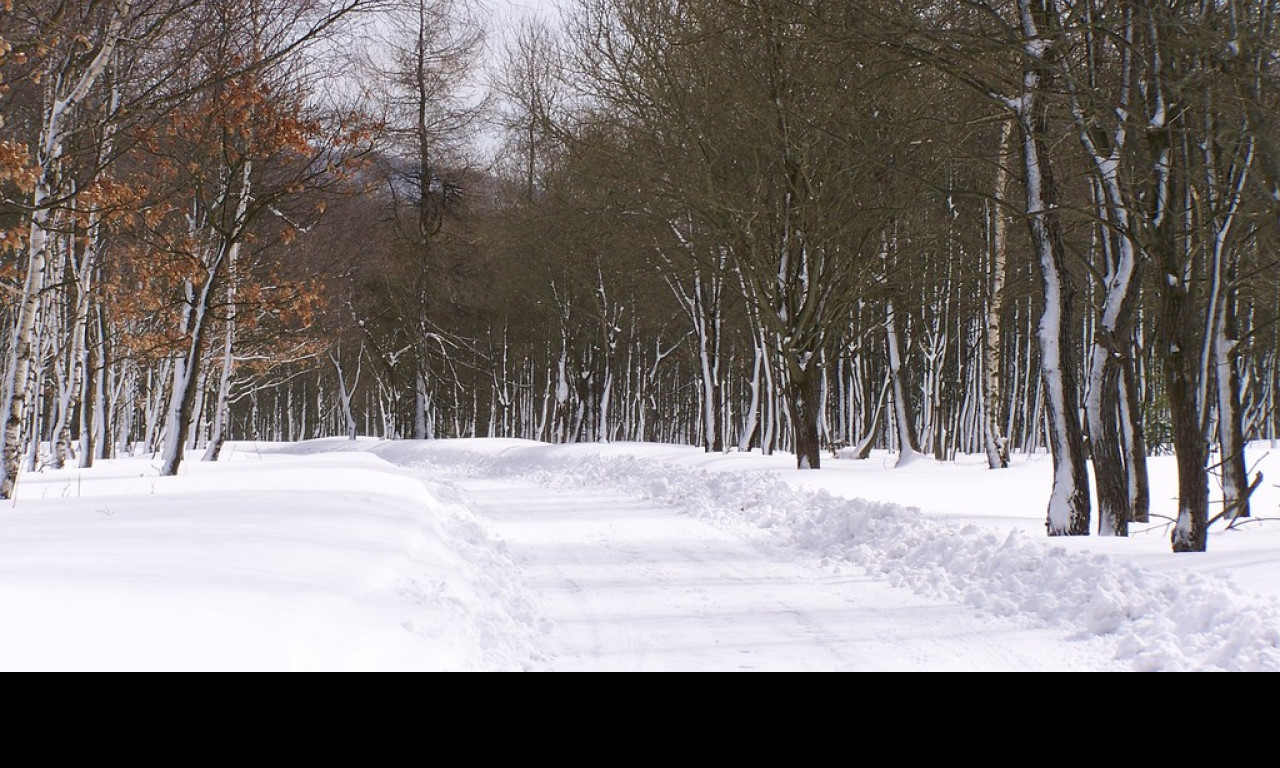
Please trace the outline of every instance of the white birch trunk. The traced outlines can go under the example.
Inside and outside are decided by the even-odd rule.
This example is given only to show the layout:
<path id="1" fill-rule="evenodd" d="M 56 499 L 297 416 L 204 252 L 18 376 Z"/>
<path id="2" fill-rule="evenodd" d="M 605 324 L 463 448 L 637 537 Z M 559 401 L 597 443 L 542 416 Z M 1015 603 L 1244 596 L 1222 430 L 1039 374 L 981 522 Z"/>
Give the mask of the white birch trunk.
<path id="1" fill-rule="evenodd" d="M 984 355 L 983 404 L 984 442 L 989 468 L 1000 469 L 1009 467 L 1009 448 L 1008 433 L 1001 428 L 1003 335 L 1002 330 L 1007 272 L 1008 230 L 1004 207 L 1010 164 L 1012 164 L 1014 120 L 1006 120 L 1002 123 L 998 164 L 994 190 L 995 204 L 992 209 L 992 243 L 989 284 Z"/>
<path id="2" fill-rule="evenodd" d="M 237 299 L 238 278 L 237 267 L 241 244 L 238 240 L 231 244 L 227 251 L 227 315 L 225 324 L 221 366 L 209 442 L 202 460 L 208 462 L 217 461 L 225 439 L 226 420 L 229 416 L 230 391 L 235 369 L 235 357 L 234 350 L 238 316 Z M 240 195 L 237 205 L 235 222 L 241 222 L 245 217 L 252 192 L 252 173 L 254 165 L 252 161 L 244 163 L 240 181 Z"/>
<path id="3" fill-rule="evenodd" d="M 363 351 L 357 355 L 356 368 L 352 383 L 348 385 L 342 364 L 338 355 L 330 354 L 330 358 L 334 366 L 339 387 L 339 403 L 345 426 L 345 431 L 349 440 L 356 441 L 358 434 L 358 425 L 352 405 L 353 396 L 358 388 L 362 370 Z"/>
<path id="4" fill-rule="evenodd" d="M 96 51 L 82 71 L 77 75 L 70 71 L 73 65 L 69 59 L 65 69 L 54 77 L 50 102 L 45 111 L 38 153 L 41 172 L 32 197 L 25 280 L 18 302 L 19 310 L 11 347 L 13 366 L 5 388 L 9 395 L 3 438 L 3 463 L 0 467 L 0 499 L 11 499 L 20 467 L 22 424 L 30 397 L 30 379 L 34 362 L 33 335 L 43 291 L 49 244 L 50 203 L 56 196 L 56 174 L 63 157 L 72 112 L 80 106 L 105 70 L 119 43 L 125 17 L 135 0 L 117 0 Z"/>
<path id="5" fill-rule="evenodd" d="M 426 440 L 431 438 L 428 426 L 428 412 L 429 396 L 426 377 L 420 370 L 415 377 L 415 403 L 414 430 L 415 440 Z"/>
<path id="6" fill-rule="evenodd" d="M 197 361 L 193 358 L 199 353 L 195 335 L 196 328 L 203 325 L 203 318 L 195 317 L 202 309 L 196 306 L 196 294 L 194 285 L 189 282 L 185 284 L 186 302 L 183 309 L 183 329 L 191 338 L 186 352 L 173 360 L 173 376 L 170 390 L 169 409 L 165 424 L 164 444 L 161 451 L 162 476 L 176 475 L 183 457 L 188 423 L 184 404 L 194 397 L 195 378 L 197 371 Z"/>
<path id="7" fill-rule="evenodd" d="M 229 409 L 230 388 L 234 367 L 234 345 L 235 325 L 233 317 L 229 317 L 224 332 L 224 339 L 222 355 L 222 362 L 219 373 L 218 390 L 214 407 L 210 436 L 202 461 L 213 462 L 218 460 L 225 438 L 225 422 Z M 234 313 L 234 303 L 229 311 Z"/>
<path id="8" fill-rule="evenodd" d="M 902 350 L 895 310 L 892 302 L 886 302 L 885 319 L 886 346 L 889 358 L 889 371 L 892 384 L 895 425 L 899 440 L 899 455 L 896 466 L 904 466 L 919 456 L 915 434 L 915 426 L 911 413 L 903 370 Z"/>

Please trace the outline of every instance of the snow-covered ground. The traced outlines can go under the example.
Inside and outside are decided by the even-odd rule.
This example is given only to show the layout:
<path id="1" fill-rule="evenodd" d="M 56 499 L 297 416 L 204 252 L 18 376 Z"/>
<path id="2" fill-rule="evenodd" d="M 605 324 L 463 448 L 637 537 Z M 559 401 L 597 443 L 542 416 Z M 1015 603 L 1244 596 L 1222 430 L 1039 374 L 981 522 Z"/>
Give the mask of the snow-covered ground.
<path id="1" fill-rule="evenodd" d="M 690 448 L 631 444 L 556 446 L 505 440 L 402 442 L 326 440 L 293 445 L 231 444 L 218 464 L 187 463 L 178 478 L 161 478 L 151 457 L 103 462 L 93 469 L 29 473 L 0 512 L 0 670 L 1182 670 L 1280 671 L 1280 488 L 1265 480 L 1255 498 L 1256 522 L 1212 534 L 1208 555 L 1170 555 L 1165 520 L 1124 539 L 1047 540 L 1042 533 L 1050 473 L 1048 457 L 1019 458 L 1011 470 L 991 473 L 978 458 L 943 465 L 924 459 L 894 470 L 889 456 L 829 462 L 821 472 L 796 473 L 788 456 L 708 455 Z M 1153 511 L 1170 515 L 1175 491 L 1172 460 L 1153 459 Z M 1280 454 L 1258 445 L 1251 461 L 1270 478 L 1280 478 Z"/>

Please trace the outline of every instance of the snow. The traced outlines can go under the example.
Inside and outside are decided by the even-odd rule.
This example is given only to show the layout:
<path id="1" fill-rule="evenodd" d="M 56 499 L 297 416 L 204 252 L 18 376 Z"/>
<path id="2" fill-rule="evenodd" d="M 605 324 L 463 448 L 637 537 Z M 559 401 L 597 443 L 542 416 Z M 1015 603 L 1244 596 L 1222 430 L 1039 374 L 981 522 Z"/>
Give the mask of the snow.
<path id="1" fill-rule="evenodd" d="M 628 671 L 847 670 L 1280 671 L 1280 524 L 1272 521 L 1280 490 L 1264 482 L 1253 502 L 1260 520 L 1212 533 L 1208 555 L 1172 555 L 1167 520 L 1138 528 L 1132 539 L 1045 539 L 1043 510 L 1053 479 L 1049 456 L 1015 457 L 1011 470 L 988 471 L 983 455 L 943 464 L 923 456 L 896 470 L 893 455 L 828 460 L 821 472 L 797 472 L 794 458 L 634 444 L 552 446 L 513 440 L 406 442 L 323 440 L 297 444 L 229 443 L 219 464 L 188 462 L 176 478 L 160 478 L 152 456 L 22 476 L 15 500 L 0 513 L 0 670 Z M 1172 518 L 1177 509 L 1173 458 L 1152 458 L 1154 513 Z M 1276 478 L 1280 459 L 1253 445 L 1249 464 Z"/>
<path id="2" fill-rule="evenodd" d="M 1152 115 L 1149 122 L 1149 128 L 1154 131 L 1162 130 L 1166 125 L 1168 116 L 1165 103 L 1162 98 L 1157 97 L 1156 109 Z"/>
<path id="3" fill-rule="evenodd" d="M 1044 57 L 1052 47 L 1052 42 L 1041 38 L 1027 40 L 1024 47 L 1029 56 L 1039 59 Z"/>

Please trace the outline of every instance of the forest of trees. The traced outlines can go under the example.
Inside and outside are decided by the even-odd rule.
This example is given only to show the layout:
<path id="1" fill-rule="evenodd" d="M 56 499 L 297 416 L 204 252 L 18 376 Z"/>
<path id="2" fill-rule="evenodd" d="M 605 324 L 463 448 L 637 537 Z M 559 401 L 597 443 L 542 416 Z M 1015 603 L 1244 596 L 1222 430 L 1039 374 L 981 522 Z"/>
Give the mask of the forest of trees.
<path id="1" fill-rule="evenodd" d="M 561 18 L 499 33 L 469 0 L 0 0 L 0 288 L 3 449 L 0 498 L 11 498 L 19 472 L 145 451 L 172 475 L 191 450 L 212 461 L 226 439 L 517 437 L 551 442 L 660 441 L 723 450 L 792 451 L 800 468 L 819 469 L 825 457 L 985 455 L 996 472 L 1016 453 L 1051 452 L 1055 474 L 1046 520 L 1049 535 L 1122 535 L 1151 515 L 1146 458 L 1176 454 L 1180 500 L 1169 527 L 1174 551 L 1204 551 L 1209 527 L 1247 517 L 1259 477 L 1244 460 L 1247 441 L 1280 438 L 1280 272 L 1276 268 L 1280 199 L 1280 1 L 1264 0 L 566 0 Z"/>

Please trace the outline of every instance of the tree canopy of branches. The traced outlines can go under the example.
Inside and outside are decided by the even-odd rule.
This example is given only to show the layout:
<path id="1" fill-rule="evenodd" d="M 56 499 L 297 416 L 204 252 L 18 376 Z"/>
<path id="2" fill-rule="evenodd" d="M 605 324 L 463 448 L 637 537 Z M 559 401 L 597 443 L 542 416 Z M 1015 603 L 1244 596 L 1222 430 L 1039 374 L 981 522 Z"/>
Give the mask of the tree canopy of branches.
<path id="1" fill-rule="evenodd" d="M 800 469 L 886 450 L 898 464 L 981 453 L 995 472 L 1021 454 L 1049 451 L 1055 471 L 1045 522 L 1050 536 L 1128 535 L 1130 525 L 1165 516 L 1175 551 L 1204 551 L 1212 525 L 1239 525 L 1261 480 L 1245 462 L 1248 441 L 1280 438 L 1280 282 L 1274 280 L 1280 189 L 1277 11 L 1275 0 L 870 0 L 840 4 L 815 0 L 573 0 L 558 25 L 529 21 L 504 39 L 483 30 L 481 11 L 464 0 L 257 0 L 251 3 L 127 0 L 51 4 L 10 0 L 0 16 L 0 282 L 5 298 L 4 497 L 22 468 L 145 447 L 176 473 L 185 449 L 201 445 L 211 459 L 226 438 L 505 436 L 549 441 L 634 440 L 694 443 L 709 451 L 792 451 Z M 1176 453 L 1180 500 L 1169 510 L 1148 490 L 1147 454 Z M 329 76 L 322 52 L 347 52 L 354 83 Z M 481 77 L 501 57 L 489 88 Z"/>

